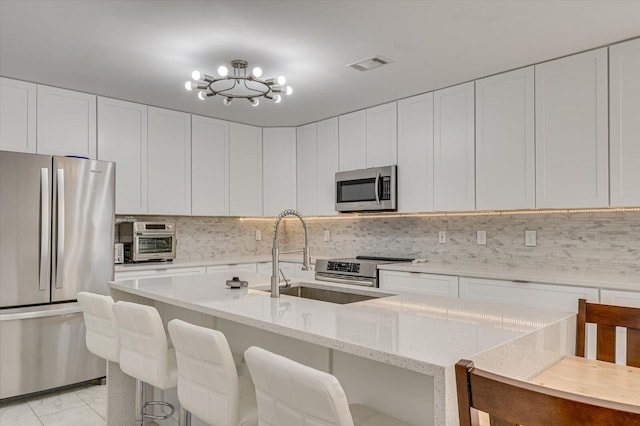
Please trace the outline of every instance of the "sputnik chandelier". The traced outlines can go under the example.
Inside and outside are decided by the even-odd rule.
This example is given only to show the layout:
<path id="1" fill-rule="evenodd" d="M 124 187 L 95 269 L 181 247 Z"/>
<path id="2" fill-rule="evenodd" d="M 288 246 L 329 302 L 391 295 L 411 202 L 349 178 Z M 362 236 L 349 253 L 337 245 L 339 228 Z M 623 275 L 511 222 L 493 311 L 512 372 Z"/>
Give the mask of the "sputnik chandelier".
<path id="1" fill-rule="evenodd" d="M 268 79 L 261 79 L 262 69 L 258 67 L 253 68 L 251 74 L 247 75 L 248 61 L 237 59 L 231 61 L 234 75 L 229 75 L 229 71 L 225 65 L 218 67 L 218 77 L 203 74 L 196 70 L 192 74 L 192 81 L 185 82 L 185 88 L 189 91 L 198 89 L 198 98 L 202 100 L 218 95 L 223 97 L 223 104 L 228 107 L 234 98 L 239 98 L 247 99 L 252 106 L 258 106 L 260 96 L 270 100 L 276 103 L 280 103 L 282 99 L 281 92 L 291 96 L 293 89 L 289 86 L 284 87 L 286 80 L 284 76 Z"/>

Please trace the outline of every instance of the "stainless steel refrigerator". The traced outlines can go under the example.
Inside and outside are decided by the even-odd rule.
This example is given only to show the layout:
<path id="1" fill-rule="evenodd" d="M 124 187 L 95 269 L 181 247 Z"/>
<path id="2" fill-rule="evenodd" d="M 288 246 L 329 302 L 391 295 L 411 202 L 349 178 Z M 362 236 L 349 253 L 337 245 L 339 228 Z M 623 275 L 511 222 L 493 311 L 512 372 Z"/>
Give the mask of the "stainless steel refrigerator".
<path id="1" fill-rule="evenodd" d="M 0 399 L 12 397 L 104 377 L 106 362 L 88 352 L 85 343 L 85 331 L 81 310 L 75 299 L 79 290 L 108 294 L 108 281 L 113 279 L 115 163 L 94 160 L 0 151 Z"/>

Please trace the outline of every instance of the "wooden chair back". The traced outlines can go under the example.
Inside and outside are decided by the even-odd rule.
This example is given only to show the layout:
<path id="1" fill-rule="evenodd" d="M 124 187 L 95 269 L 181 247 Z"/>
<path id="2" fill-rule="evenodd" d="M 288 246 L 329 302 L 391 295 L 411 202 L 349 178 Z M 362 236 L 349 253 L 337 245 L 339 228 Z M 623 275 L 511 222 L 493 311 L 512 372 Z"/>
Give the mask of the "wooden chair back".
<path id="1" fill-rule="evenodd" d="M 488 413 L 493 426 L 519 425 L 534 426 L 548 425 L 561 426 L 607 426 L 636 425 L 640 424 L 640 407 L 592 398 L 551 389 L 509 378 L 474 368 L 473 361 L 461 360 L 455 366 L 460 426 L 471 426 L 470 407 Z"/>
<path id="2" fill-rule="evenodd" d="M 597 349 L 596 358 L 600 360 L 614 363 L 616 358 L 616 326 L 627 328 L 626 365 L 640 368 L 640 308 L 627 307 L 592 303 L 587 303 L 585 299 L 579 299 L 578 306 L 576 341 L 576 356 L 585 357 L 585 333 L 586 323 L 597 323 Z"/>

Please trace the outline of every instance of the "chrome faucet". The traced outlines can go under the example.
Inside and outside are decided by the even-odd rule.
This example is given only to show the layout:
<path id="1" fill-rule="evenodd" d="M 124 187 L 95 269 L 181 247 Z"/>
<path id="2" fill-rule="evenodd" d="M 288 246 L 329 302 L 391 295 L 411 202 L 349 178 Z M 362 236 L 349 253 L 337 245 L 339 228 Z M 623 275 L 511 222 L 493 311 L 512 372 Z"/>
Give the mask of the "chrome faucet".
<path id="1" fill-rule="evenodd" d="M 280 273 L 279 262 L 279 255 L 292 253 L 303 252 L 303 265 L 302 270 L 306 271 L 310 270 L 310 257 L 308 243 L 307 225 L 304 219 L 300 213 L 293 209 L 288 209 L 283 211 L 279 214 L 275 223 L 272 253 L 272 265 L 271 288 L 271 298 L 280 298 L 279 273 Z M 279 242 L 278 238 L 280 222 L 287 216 L 294 216 L 299 218 L 302 223 L 304 230 L 304 248 L 300 250 L 293 250 L 280 253 L 279 250 Z"/>

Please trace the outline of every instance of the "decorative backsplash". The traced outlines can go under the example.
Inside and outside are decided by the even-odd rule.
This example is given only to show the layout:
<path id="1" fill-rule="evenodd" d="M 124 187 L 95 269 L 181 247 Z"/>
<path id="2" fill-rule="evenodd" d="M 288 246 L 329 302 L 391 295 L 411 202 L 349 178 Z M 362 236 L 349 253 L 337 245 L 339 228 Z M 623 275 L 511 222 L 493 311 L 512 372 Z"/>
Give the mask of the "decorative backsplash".
<path id="1" fill-rule="evenodd" d="M 512 267 L 541 268 L 585 274 L 592 272 L 640 277 L 640 212 L 597 212 L 593 213 L 539 213 L 455 216 L 366 218 L 313 218 L 308 220 L 309 242 L 312 256 L 351 257 L 357 255 L 376 255 L 421 258 L 436 262 L 466 264 L 494 265 Z M 139 219 L 177 222 L 177 259 L 271 254 L 274 219 L 244 219 L 224 217 L 156 217 L 144 216 Z M 303 232 L 301 224 L 296 220 L 285 220 L 282 230 L 281 250 L 301 248 L 303 244 Z M 524 247 L 525 230 L 537 230 L 537 247 Z M 486 230 L 486 246 L 476 244 L 477 230 Z M 438 231 L 447 231 L 447 244 L 438 243 Z M 330 232 L 330 241 L 324 242 L 324 231 Z M 256 230 L 262 233 L 262 241 L 256 241 Z"/>

